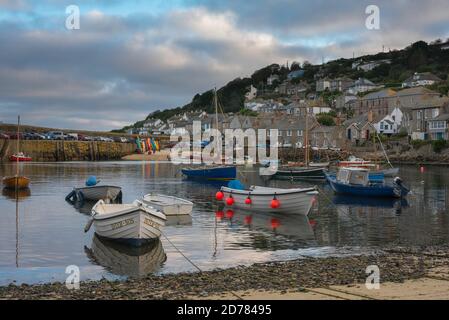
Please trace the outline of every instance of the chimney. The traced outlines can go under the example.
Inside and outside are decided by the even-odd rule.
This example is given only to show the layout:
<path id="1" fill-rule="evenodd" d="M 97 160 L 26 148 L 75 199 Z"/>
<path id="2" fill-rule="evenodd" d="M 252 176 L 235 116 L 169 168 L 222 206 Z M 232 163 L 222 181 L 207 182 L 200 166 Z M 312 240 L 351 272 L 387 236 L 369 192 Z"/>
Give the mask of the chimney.
<path id="1" fill-rule="evenodd" d="M 373 114 L 372 110 L 369 110 L 368 113 L 368 122 L 371 123 L 373 122 Z"/>

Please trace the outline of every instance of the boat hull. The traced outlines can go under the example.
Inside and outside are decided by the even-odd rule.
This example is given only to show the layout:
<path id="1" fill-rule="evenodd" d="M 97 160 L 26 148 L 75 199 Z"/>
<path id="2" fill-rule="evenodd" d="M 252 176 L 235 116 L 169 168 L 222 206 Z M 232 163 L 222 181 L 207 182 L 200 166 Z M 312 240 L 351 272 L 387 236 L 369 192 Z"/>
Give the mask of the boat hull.
<path id="1" fill-rule="evenodd" d="M 95 229 L 95 232 L 98 236 L 135 246 L 141 246 L 153 241 L 161 236 L 161 232 L 162 228 L 165 224 L 165 220 L 160 219 L 137 207 L 135 210 L 123 214 L 101 217 L 104 215 L 94 216 L 93 224 Z"/>
<path id="2" fill-rule="evenodd" d="M 232 180 L 236 178 L 237 172 L 236 166 L 226 166 L 222 167 L 210 168 L 205 167 L 201 168 L 194 168 L 188 169 L 186 168 L 182 169 L 182 173 L 187 177 L 191 179 L 219 180 Z"/>
<path id="3" fill-rule="evenodd" d="M 114 186 L 93 186 L 91 187 L 75 188 L 74 191 L 79 194 L 80 193 L 83 200 L 94 201 L 103 200 L 107 200 L 114 201 L 118 198 L 121 193 L 121 188 Z"/>
<path id="4" fill-rule="evenodd" d="M 317 180 L 325 180 L 325 169 L 321 167 L 316 168 L 282 168 L 278 169 L 276 173 L 271 177 L 278 180 L 298 180 L 302 179 Z"/>
<path id="5" fill-rule="evenodd" d="M 227 208 L 234 208 L 257 212 L 263 212 L 286 213 L 302 215 L 308 215 L 312 207 L 314 200 L 318 193 L 315 188 L 301 189 L 284 189 L 258 188 L 251 190 L 239 190 L 226 187 L 222 187 L 221 190 L 224 194 L 223 202 Z M 271 202 L 276 197 L 280 204 L 278 208 L 271 208 Z M 232 206 L 227 205 L 226 200 L 232 194 L 234 202 Z M 251 200 L 251 204 L 246 204 L 245 201 L 249 196 Z"/>
<path id="6" fill-rule="evenodd" d="M 193 203 L 184 199 L 178 198 L 176 197 L 157 194 L 149 194 L 143 197 L 142 202 L 162 212 L 167 216 L 182 215 L 190 215 L 193 209 Z"/>
<path id="7" fill-rule="evenodd" d="M 352 185 L 339 182 L 332 176 L 328 175 L 327 179 L 329 183 L 334 192 L 338 194 L 343 194 L 356 196 L 371 197 L 381 197 L 400 198 L 405 196 L 408 194 L 409 190 L 405 188 L 398 185 L 393 185 L 375 184 L 366 186 L 358 185 Z"/>
<path id="8" fill-rule="evenodd" d="M 9 160 L 12 162 L 29 162 L 33 160 L 31 159 L 33 158 L 29 157 L 20 156 L 13 155 L 9 157 Z"/>
<path id="9" fill-rule="evenodd" d="M 3 180 L 3 184 L 5 188 L 10 189 L 26 189 L 28 188 L 30 183 L 30 179 L 26 177 L 21 176 L 17 177 L 13 176 L 15 177 L 4 177 Z"/>

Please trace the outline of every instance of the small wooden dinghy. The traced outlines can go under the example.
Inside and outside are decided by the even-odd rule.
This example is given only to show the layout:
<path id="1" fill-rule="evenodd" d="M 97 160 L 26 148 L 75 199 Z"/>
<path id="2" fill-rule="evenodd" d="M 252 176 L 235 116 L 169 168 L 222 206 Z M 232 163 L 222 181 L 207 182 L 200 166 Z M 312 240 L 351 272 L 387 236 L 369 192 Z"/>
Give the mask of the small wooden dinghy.
<path id="1" fill-rule="evenodd" d="M 29 178 L 22 176 L 15 176 L 11 177 L 4 177 L 3 180 L 4 187 L 8 189 L 25 189 L 29 188 L 30 180 Z"/>
<path id="2" fill-rule="evenodd" d="M 189 215 L 192 211 L 193 207 L 193 203 L 187 200 L 180 198 L 166 195 L 151 193 L 146 195 L 142 198 L 142 202 L 162 212 L 167 216 L 176 215 Z"/>
<path id="3" fill-rule="evenodd" d="M 81 202 L 86 200 L 89 201 L 96 201 L 103 200 L 109 202 L 116 202 L 116 201 L 120 202 L 122 195 L 121 187 L 116 186 L 102 185 L 97 186 L 89 186 L 78 188 L 74 188 L 70 194 L 66 196 L 66 200 L 72 202 L 80 201 Z"/>
<path id="4" fill-rule="evenodd" d="M 99 200 L 92 210 L 92 217 L 85 229 L 86 233 L 93 222 L 96 234 L 102 237 L 127 243 L 135 246 L 139 246 L 159 238 L 161 234 L 162 227 L 165 225 L 166 217 L 163 213 L 137 200 L 130 204 L 106 204 L 103 200 Z"/>
<path id="5" fill-rule="evenodd" d="M 9 159 L 12 162 L 28 162 L 32 161 L 32 158 L 28 156 L 21 152 L 18 153 L 10 156 Z"/>
<path id="6" fill-rule="evenodd" d="M 293 214 L 308 215 L 309 212 L 318 193 L 316 187 L 308 188 L 285 189 L 277 188 L 271 188 L 256 186 L 252 186 L 247 190 L 234 189 L 227 187 L 221 187 L 221 194 L 217 193 L 217 199 L 223 200 L 226 206 L 252 211 L 261 212 L 265 212 L 288 213 Z"/>

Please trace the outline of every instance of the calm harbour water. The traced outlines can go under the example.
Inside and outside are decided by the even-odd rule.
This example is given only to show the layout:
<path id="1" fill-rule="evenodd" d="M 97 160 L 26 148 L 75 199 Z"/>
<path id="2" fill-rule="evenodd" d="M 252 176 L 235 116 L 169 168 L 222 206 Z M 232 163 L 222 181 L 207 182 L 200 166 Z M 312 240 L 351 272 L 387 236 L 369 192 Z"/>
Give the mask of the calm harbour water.
<path id="1" fill-rule="evenodd" d="M 203 270 L 312 256 L 344 255 L 370 251 L 377 248 L 398 245 L 413 246 L 445 244 L 449 242 L 448 190 L 449 174 L 447 167 L 427 166 L 422 174 L 418 166 L 401 166 L 400 175 L 412 191 L 406 201 L 372 200 L 335 196 L 325 183 L 317 184 L 321 191 L 318 200 L 308 218 L 233 211 L 220 213 L 213 196 L 220 186 L 183 180 L 180 173 L 180 167 L 167 163 L 141 162 L 73 162 L 69 163 L 33 163 L 21 165 L 23 174 L 31 178 L 31 192 L 20 194 L 17 216 L 15 196 L 5 191 L 0 196 L 0 285 L 11 283 L 34 283 L 66 280 L 66 266 L 75 265 L 81 269 L 81 280 L 145 275 L 149 273 L 168 273 L 197 270 L 172 246 L 174 245 Z M 137 250 L 98 239 L 92 229 L 86 234 L 83 229 L 89 218 L 91 203 L 79 209 L 67 203 L 64 199 L 74 186 L 82 186 L 88 175 L 96 175 L 105 184 L 120 185 L 123 189 L 123 202 L 131 202 L 149 192 L 158 192 L 182 197 L 195 202 L 192 219 L 172 220 L 163 230 L 169 241 L 163 237 L 154 245 Z M 312 185 L 304 182 L 262 181 L 258 176 L 258 167 L 238 167 L 240 179 L 247 185 L 255 184 L 285 187 Z M 1 164 L 0 176 L 15 174 L 15 164 Z"/>

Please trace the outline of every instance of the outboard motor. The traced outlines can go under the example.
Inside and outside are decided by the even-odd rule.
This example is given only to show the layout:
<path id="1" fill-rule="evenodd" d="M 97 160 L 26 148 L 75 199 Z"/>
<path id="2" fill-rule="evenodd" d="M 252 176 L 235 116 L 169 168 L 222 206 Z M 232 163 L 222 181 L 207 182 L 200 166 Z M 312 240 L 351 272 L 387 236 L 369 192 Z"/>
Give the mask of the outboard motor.
<path id="1" fill-rule="evenodd" d="M 96 176 L 92 176 L 88 177 L 88 178 L 85 183 L 87 187 L 88 186 L 89 187 L 97 185 L 99 182 L 99 180 L 97 180 Z"/>
<path id="2" fill-rule="evenodd" d="M 394 183 L 400 186 L 401 186 L 403 181 L 402 180 L 400 177 L 395 177 L 394 179 Z"/>

